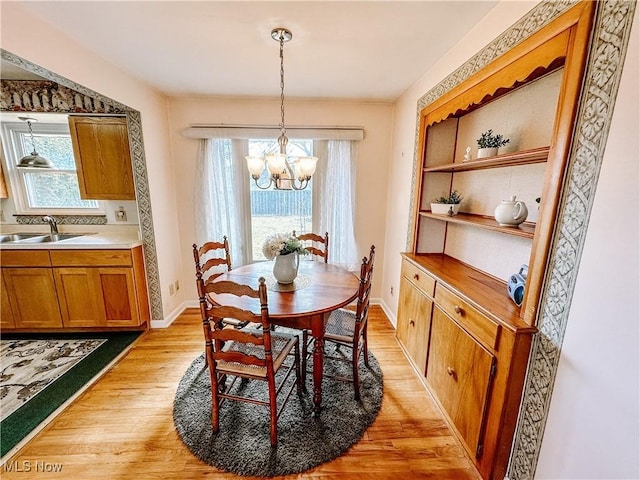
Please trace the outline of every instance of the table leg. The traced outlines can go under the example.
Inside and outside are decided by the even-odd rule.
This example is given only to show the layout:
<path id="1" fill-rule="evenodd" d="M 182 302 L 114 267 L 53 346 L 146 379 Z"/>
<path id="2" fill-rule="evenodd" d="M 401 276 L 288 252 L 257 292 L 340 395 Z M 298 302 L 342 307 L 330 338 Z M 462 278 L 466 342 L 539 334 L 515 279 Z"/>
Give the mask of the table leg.
<path id="1" fill-rule="evenodd" d="M 313 393 L 314 415 L 318 416 L 321 410 L 323 369 L 324 351 L 325 315 L 317 315 L 312 318 L 312 334 L 314 338 L 313 363 Z"/>
<path id="2" fill-rule="evenodd" d="M 314 337 L 314 347 L 313 356 L 314 354 L 313 381 L 314 384 L 313 389 L 314 415 L 319 415 L 321 410 L 322 390 L 323 362 L 324 341 L 323 337 Z"/>

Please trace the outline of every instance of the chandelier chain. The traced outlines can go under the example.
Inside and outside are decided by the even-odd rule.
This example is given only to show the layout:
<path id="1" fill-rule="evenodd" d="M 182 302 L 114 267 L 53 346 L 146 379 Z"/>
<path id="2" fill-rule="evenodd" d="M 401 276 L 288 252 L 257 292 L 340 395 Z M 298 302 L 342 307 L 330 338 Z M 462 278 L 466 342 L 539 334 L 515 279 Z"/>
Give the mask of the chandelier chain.
<path id="1" fill-rule="evenodd" d="M 280 76 L 281 98 L 281 132 L 284 136 L 286 130 L 285 127 L 285 122 L 284 118 L 285 114 L 284 105 L 284 56 L 283 52 L 284 48 L 284 35 L 282 32 L 280 35 Z"/>

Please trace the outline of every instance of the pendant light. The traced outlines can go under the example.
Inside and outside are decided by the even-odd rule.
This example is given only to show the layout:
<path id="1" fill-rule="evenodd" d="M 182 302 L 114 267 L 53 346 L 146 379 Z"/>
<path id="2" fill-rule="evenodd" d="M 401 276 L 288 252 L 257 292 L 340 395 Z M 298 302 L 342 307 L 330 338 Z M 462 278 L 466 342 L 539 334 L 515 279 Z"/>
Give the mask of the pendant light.
<path id="1" fill-rule="evenodd" d="M 292 37 L 291 31 L 280 27 L 272 30 L 271 37 L 280 44 L 280 84 L 281 90 L 280 103 L 281 120 L 280 127 L 281 133 L 278 139 L 279 153 L 267 155 L 263 157 L 246 156 L 248 169 L 258 189 L 268 189 L 273 185 L 275 189 L 283 190 L 287 189 L 302 190 L 306 188 L 316 168 L 317 157 L 306 156 L 302 157 L 287 157 L 286 150 L 288 140 L 286 132 L 284 113 L 284 43 L 290 41 Z M 265 168 L 270 172 L 269 184 L 261 185 L 258 182 Z"/>
<path id="2" fill-rule="evenodd" d="M 35 139 L 33 134 L 31 122 L 37 121 L 37 119 L 30 117 L 17 117 L 21 120 L 27 122 L 28 127 L 33 149 L 31 154 L 23 156 L 19 161 L 16 167 L 23 168 L 53 168 L 54 166 L 52 162 L 38 154 L 35 143 Z"/>

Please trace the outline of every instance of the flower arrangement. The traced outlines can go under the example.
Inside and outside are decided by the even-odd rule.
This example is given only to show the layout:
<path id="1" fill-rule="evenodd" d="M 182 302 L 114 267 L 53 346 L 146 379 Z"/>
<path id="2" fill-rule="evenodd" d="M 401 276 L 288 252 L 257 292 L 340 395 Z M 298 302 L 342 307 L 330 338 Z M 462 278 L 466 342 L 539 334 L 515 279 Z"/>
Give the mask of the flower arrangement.
<path id="1" fill-rule="evenodd" d="M 477 139 L 477 143 L 479 148 L 498 148 L 505 145 L 509 143 L 510 139 L 506 139 L 500 134 L 494 135 L 492 129 L 490 129 L 485 132 L 481 134 L 480 138 Z"/>
<path id="2" fill-rule="evenodd" d="M 263 254 L 267 259 L 271 260 L 280 255 L 285 255 L 297 252 L 303 255 L 308 253 L 299 240 L 290 234 L 286 233 L 277 233 L 266 238 L 263 244 L 262 249 Z"/>

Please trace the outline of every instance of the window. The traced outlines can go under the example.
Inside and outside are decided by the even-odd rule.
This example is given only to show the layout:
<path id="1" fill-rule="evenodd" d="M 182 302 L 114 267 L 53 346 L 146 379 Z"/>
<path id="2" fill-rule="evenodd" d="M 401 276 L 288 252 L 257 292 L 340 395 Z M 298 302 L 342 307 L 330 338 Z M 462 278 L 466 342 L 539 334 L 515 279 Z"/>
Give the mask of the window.
<path id="1" fill-rule="evenodd" d="M 283 232 L 308 232 L 312 230 L 312 203 L 313 179 L 304 190 L 277 190 L 273 189 L 263 190 L 256 186 L 254 180 L 249 177 L 250 186 L 251 224 L 252 249 L 251 261 L 265 260 L 262 250 L 262 244 L 265 238 L 271 234 Z M 249 156 L 262 156 L 266 154 L 278 152 L 279 147 L 276 141 L 270 139 L 266 140 L 250 139 L 248 143 Z M 287 153 L 292 156 L 313 156 L 313 140 L 290 139 L 288 144 Z M 268 171 L 265 169 L 259 181 L 259 185 L 266 185 L 269 181 Z"/>
<path id="2" fill-rule="evenodd" d="M 32 152 L 33 146 L 27 124 L 21 123 L 3 123 L 4 142 L 6 146 L 7 169 L 11 183 L 17 211 L 24 214 L 59 213 L 71 214 L 76 213 L 100 213 L 98 201 L 81 199 L 69 128 L 66 123 L 32 123 L 35 145 L 36 149 L 40 155 L 48 159 L 54 164 L 54 168 L 19 168 L 15 166 L 22 157 Z"/>

